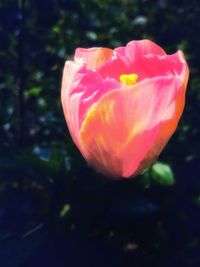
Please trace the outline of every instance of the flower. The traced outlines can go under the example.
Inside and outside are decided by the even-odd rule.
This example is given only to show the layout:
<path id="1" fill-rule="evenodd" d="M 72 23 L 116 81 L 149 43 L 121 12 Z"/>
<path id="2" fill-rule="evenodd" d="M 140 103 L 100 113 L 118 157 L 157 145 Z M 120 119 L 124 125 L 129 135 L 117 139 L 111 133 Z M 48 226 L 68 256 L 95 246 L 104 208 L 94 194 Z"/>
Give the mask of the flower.
<path id="1" fill-rule="evenodd" d="M 157 158 L 174 132 L 182 114 L 185 102 L 185 95 L 189 74 L 189 70 L 183 54 L 180 50 L 174 54 L 168 56 L 161 47 L 149 40 L 130 41 L 125 47 L 113 49 L 96 47 L 88 49 L 80 48 L 76 49 L 74 60 L 66 62 L 63 75 L 61 94 L 62 106 L 68 127 L 74 142 L 86 160 L 98 171 L 109 177 L 118 178 L 126 178 L 133 177 L 142 172 L 152 164 Z"/>

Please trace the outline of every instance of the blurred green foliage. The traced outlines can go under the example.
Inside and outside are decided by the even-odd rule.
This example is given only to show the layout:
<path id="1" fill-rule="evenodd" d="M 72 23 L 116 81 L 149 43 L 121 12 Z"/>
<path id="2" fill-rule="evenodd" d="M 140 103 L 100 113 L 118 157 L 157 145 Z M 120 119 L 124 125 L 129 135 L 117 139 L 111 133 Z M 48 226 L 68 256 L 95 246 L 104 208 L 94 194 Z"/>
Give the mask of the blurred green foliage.
<path id="1" fill-rule="evenodd" d="M 188 227 L 190 233 L 179 227 L 176 233 L 176 251 L 183 250 L 187 254 L 191 247 L 199 244 L 199 240 L 194 237 L 200 233 L 199 226 L 193 233 L 190 228 L 191 220 L 196 220 L 196 209 L 191 216 L 189 209 L 182 209 L 179 204 L 194 205 L 200 193 L 200 185 L 198 181 L 200 148 L 199 136 L 200 132 L 200 78 L 199 73 L 200 63 L 200 39 L 197 35 L 200 31 L 200 5 L 198 0 L 154 0 L 83 0 L 47 0 L 43 1 L 17 0 L 1 0 L 0 5 L 0 124 L 0 204 L 0 234 L 2 238 L 18 233 L 22 234 L 41 221 L 67 220 L 69 229 L 84 226 L 90 234 L 101 233 L 103 237 L 122 245 L 133 240 L 139 243 L 141 248 L 136 256 L 140 259 L 145 253 L 147 261 L 152 260 L 152 266 L 165 266 L 156 264 L 152 257 L 162 252 L 174 240 L 173 227 L 169 218 L 174 217 L 174 223 Z M 164 48 L 167 53 L 173 53 L 180 49 L 184 51 L 191 71 L 186 101 L 186 107 L 177 131 L 159 158 L 164 163 L 157 163 L 140 179 L 115 182 L 107 181 L 88 167 L 73 144 L 67 130 L 60 102 L 60 92 L 62 73 L 64 62 L 72 57 L 76 47 L 104 46 L 113 48 L 120 45 L 125 45 L 129 40 L 149 38 Z M 138 235 L 132 233 L 132 225 L 138 230 Z M 131 264 L 134 257 L 129 255 Z M 162 187 L 162 185 L 174 185 L 170 187 Z M 124 222 L 118 219 L 124 217 Z M 172 208 L 177 207 L 177 212 Z M 152 213 L 155 220 L 152 221 Z M 105 222 L 108 214 L 109 219 Z M 179 266 L 171 264 L 166 265 Z"/>

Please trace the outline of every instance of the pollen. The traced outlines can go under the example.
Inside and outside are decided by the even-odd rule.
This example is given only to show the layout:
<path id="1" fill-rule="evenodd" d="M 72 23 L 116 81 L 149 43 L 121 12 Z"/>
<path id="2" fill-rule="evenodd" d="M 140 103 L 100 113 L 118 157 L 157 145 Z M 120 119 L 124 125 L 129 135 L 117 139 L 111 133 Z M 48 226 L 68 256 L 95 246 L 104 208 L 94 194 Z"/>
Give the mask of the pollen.
<path id="1" fill-rule="evenodd" d="M 138 75 L 133 73 L 134 74 L 124 74 L 120 75 L 119 79 L 121 83 L 125 85 L 130 86 L 134 85 L 137 81 L 138 77 Z"/>

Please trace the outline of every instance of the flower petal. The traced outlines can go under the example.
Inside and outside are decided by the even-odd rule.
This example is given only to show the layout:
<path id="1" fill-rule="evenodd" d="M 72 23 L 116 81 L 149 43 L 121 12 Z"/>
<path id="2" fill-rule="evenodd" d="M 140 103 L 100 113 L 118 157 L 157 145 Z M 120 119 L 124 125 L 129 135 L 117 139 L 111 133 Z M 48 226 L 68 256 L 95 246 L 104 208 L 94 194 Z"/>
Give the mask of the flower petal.
<path id="1" fill-rule="evenodd" d="M 128 74 L 135 73 L 138 75 L 138 81 L 145 79 L 161 76 L 172 75 L 180 75 L 182 68 L 182 63 L 180 60 L 180 51 L 172 55 L 168 55 L 161 53 L 162 51 L 160 47 L 155 44 L 151 47 L 152 51 L 158 49 L 159 54 L 148 54 L 147 51 L 151 51 L 150 49 L 145 51 L 147 52 L 142 56 L 140 50 L 146 48 L 141 40 L 137 42 L 133 41 L 126 46 L 124 51 L 128 53 L 128 57 L 126 54 L 123 58 L 122 55 L 117 53 L 112 59 L 107 61 L 103 66 L 98 69 L 99 73 L 104 77 L 111 77 L 114 79 L 119 79 L 120 75 L 124 74 Z M 151 44 L 153 42 L 147 41 L 146 42 Z M 113 51 L 117 52 L 117 49 Z M 138 54 L 134 54 L 137 52 L 138 50 Z M 128 48 L 128 52 L 126 51 Z"/>
<path id="2" fill-rule="evenodd" d="M 122 56 L 125 57 L 131 61 L 132 62 L 137 58 L 145 56 L 150 54 L 157 55 L 161 56 L 166 55 L 165 51 L 159 46 L 153 42 L 149 40 L 139 40 L 135 41 L 132 41 L 127 44 L 126 47 L 120 47 L 113 50 Z"/>
<path id="3" fill-rule="evenodd" d="M 99 73 L 95 71 L 91 70 L 87 70 L 83 64 L 70 61 L 67 61 L 65 65 L 63 76 L 61 94 L 61 100 L 64 113 L 67 124 L 70 132 L 75 143 L 79 148 L 81 150 L 78 134 L 83 120 L 87 111 L 100 97 L 106 93 L 115 89 L 119 88 L 120 85 L 118 81 L 111 79 L 103 79 Z"/>
<path id="4" fill-rule="evenodd" d="M 94 47 L 96 48 L 91 48 L 87 49 L 81 48 L 76 49 L 74 59 L 77 62 L 84 62 L 87 66 L 90 69 L 97 68 L 104 64 L 107 60 L 111 59 L 113 55 L 113 50 L 108 48 Z"/>
<path id="5" fill-rule="evenodd" d="M 74 142 L 78 147 L 80 150 L 81 148 L 79 142 L 77 131 L 77 119 L 73 117 L 73 110 L 71 109 L 70 100 L 70 96 L 73 90 L 72 86 L 70 85 L 74 84 L 74 80 L 77 74 L 81 72 L 82 68 L 83 68 L 81 64 L 77 64 L 71 61 L 66 61 L 65 65 L 62 78 L 61 97 L 61 101 L 63 110 L 68 127 Z"/>
<path id="6" fill-rule="evenodd" d="M 156 142 L 163 137 L 163 143 L 164 145 L 176 128 L 179 119 L 184 105 L 185 86 L 182 80 L 178 76 L 162 77 L 146 80 L 137 84 L 131 88 L 116 90 L 105 95 L 95 104 L 89 110 L 80 130 L 80 138 L 84 157 L 99 171 L 109 176 L 118 177 L 128 177 L 134 175 L 143 161 L 148 161 L 148 166 L 151 162 L 147 159 L 148 154 L 153 148 Z M 157 156 L 161 152 L 156 150 L 155 152 Z M 157 146 L 157 149 L 161 149 L 163 146 Z"/>
<path id="7" fill-rule="evenodd" d="M 180 55 L 181 51 L 179 51 L 172 55 L 166 55 L 160 56 L 151 54 L 140 57 L 136 57 L 136 59 L 132 61 L 129 61 L 127 56 L 123 59 L 116 55 L 115 59 L 107 61 L 99 70 L 99 73 L 104 77 L 111 77 L 115 79 L 119 79 L 120 75 L 125 73 L 126 74 L 136 73 L 138 76 L 138 81 L 143 81 L 141 80 L 160 76 L 176 75 L 180 75 L 182 68 L 182 63 L 180 60 Z"/>
<path id="8" fill-rule="evenodd" d="M 134 69 L 135 74 L 136 72 L 139 78 L 138 81 L 140 81 L 147 78 L 159 77 L 160 76 L 181 75 L 181 73 L 183 69 L 183 64 L 180 59 L 180 57 L 181 51 L 179 51 L 172 55 L 157 56 L 155 55 L 150 55 L 139 58 L 136 59 L 133 63 L 130 68 Z"/>
<path id="9" fill-rule="evenodd" d="M 189 75 L 189 70 L 186 62 L 185 61 L 182 51 L 178 51 L 180 60 L 183 64 L 183 69 L 180 78 L 182 81 L 182 85 L 178 94 L 177 95 L 175 107 L 174 114 L 171 118 L 171 119 L 166 120 L 165 123 L 162 123 L 159 130 L 158 135 L 155 142 L 153 146 L 148 152 L 146 156 L 146 159 L 141 162 L 139 166 L 136 174 L 142 173 L 141 172 L 141 171 L 146 169 L 152 162 L 154 162 L 159 155 L 174 132 L 176 128 L 183 111 L 185 103 L 185 93 L 188 81 Z M 170 119 L 170 115 L 171 113 L 174 108 L 172 103 L 166 110 L 165 115 L 166 119 L 168 116 Z"/>

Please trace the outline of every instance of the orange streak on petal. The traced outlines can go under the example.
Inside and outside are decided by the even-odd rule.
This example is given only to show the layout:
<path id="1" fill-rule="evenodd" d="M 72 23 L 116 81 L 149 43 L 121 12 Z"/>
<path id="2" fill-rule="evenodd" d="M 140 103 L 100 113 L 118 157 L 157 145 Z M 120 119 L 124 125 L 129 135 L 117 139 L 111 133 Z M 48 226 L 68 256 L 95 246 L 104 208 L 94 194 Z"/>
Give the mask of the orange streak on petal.
<path id="1" fill-rule="evenodd" d="M 112 114 L 114 114 L 115 105 L 114 101 L 110 100 L 109 99 L 109 103 L 106 101 L 100 105 L 94 104 L 89 111 L 84 122 L 83 122 L 80 133 L 80 139 L 82 143 L 83 150 L 85 151 L 84 155 L 91 165 L 95 166 L 97 170 L 109 176 L 119 176 L 121 168 L 121 161 L 118 155 L 118 151 L 120 151 L 120 147 L 123 143 L 122 140 L 124 140 L 125 136 L 122 131 L 118 131 L 119 125 L 113 121 L 111 126 L 110 122 L 112 119 Z M 111 130 L 110 125 L 112 128 Z"/>
<path id="2" fill-rule="evenodd" d="M 91 69 L 100 67 L 101 66 L 107 61 L 112 58 L 113 54 L 113 50 L 108 48 L 102 48 L 98 47 L 96 48 L 92 48 L 88 49 L 80 48 L 76 49 L 75 56 L 75 61 L 82 61 L 86 63 L 87 67 Z"/>

